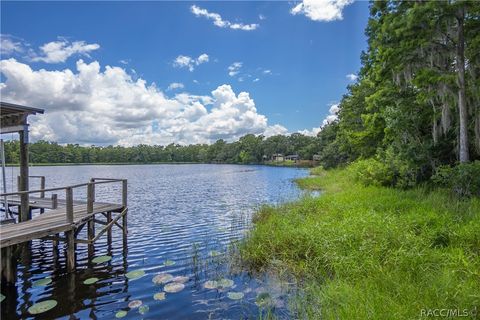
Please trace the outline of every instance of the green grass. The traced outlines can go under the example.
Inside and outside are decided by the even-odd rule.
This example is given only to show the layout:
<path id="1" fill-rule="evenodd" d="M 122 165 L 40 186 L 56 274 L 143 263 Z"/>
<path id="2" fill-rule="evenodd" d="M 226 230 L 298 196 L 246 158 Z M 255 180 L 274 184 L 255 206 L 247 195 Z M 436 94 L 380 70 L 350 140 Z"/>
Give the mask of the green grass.
<path id="1" fill-rule="evenodd" d="M 240 248 L 242 259 L 250 270 L 293 274 L 299 281 L 303 294 L 302 298 L 297 300 L 295 310 L 300 318 L 343 319 L 422 319 L 421 310 L 431 308 L 472 309 L 475 305 L 480 313 L 480 199 L 457 200 L 441 190 L 431 191 L 421 188 L 406 191 L 381 187 L 366 187 L 354 182 L 348 170 L 324 171 L 320 169 L 313 169 L 313 176 L 298 181 L 300 187 L 325 190 L 319 198 L 305 198 L 296 202 L 277 207 L 262 207 L 254 217 L 255 227 Z"/>

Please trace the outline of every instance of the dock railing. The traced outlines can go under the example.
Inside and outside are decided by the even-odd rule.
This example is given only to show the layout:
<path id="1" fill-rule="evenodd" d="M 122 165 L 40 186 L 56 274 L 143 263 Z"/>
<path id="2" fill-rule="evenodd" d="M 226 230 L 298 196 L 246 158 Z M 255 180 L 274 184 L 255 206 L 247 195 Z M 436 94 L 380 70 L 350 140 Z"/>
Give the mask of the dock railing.
<path id="1" fill-rule="evenodd" d="M 49 192 L 65 190 L 66 212 L 66 223 L 73 223 L 74 217 L 74 200 L 73 198 L 74 194 L 73 190 L 78 188 L 87 187 L 87 212 L 92 213 L 95 200 L 95 186 L 101 184 L 122 183 L 122 204 L 123 208 L 127 208 L 127 179 L 101 178 L 91 178 L 89 182 L 62 187 L 46 188 L 37 189 L 37 190 L 20 191 L 8 193 L 1 193 L 0 197 L 17 196 L 22 197 L 26 195 L 39 193 L 44 198 L 45 192 Z"/>

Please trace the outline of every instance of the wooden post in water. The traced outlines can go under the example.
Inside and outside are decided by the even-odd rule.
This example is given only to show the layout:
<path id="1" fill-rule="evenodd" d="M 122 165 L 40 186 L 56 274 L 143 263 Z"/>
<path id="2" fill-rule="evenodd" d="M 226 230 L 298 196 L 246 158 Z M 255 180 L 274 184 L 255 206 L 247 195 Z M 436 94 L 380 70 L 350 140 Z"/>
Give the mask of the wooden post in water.
<path id="1" fill-rule="evenodd" d="M 8 283 L 14 284 L 16 281 L 16 261 L 14 258 L 14 246 L 9 246 L 4 249 L 4 256 L 2 256 L 4 271 L 3 271 L 5 279 Z"/>
<path id="2" fill-rule="evenodd" d="M 107 231 L 107 242 L 109 246 L 111 245 L 112 241 L 112 227 L 110 227 Z M 109 211 L 107 213 L 107 225 L 111 223 L 112 219 L 112 213 L 113 212 Z"/>
<path id="3" fill-rule="evenodd" d="M 123 241 L 125 245 L 126 243 L 127 235 L 128 231 L 127 226 L 127 218 L 128 208 L 127 210 L 128 201 L 127 197 L 128 189 L 127 180 L 125 179 L 126 180 L 122 180 L 122 202 L 123 210 L 126 210 L 122 218 L 123 236 Z"/>
<path id="4" fill-rule="evenodd" d="M 67 270 L 70 272 L 75 270 L 75 236 L 74 232 L 73 225 L 71 230 L 65 232 L 67 245 Z M 66 187 L 66 219 L 67 223 L 72 224 L 74 219 L 73 204 L 73 189 L 70 187 Z"/>
<path id="5" fill-rule="evenodd" d="M 93 184 L 94 180 L 92 179 L 91 179 L 87 187 L 87 212 L 89 213 L 93 213 L 93 207 L 95 199 L 95 185 Z M 95 236 L 95 225 L 94 216 L 88 220 L 87 225 L 87 234 L 88 240 L 93 240 Z M 89 257 L 93 256 L 94 254 L 94 246 L 93 242 L 88 244 L 88 253 Z"/>

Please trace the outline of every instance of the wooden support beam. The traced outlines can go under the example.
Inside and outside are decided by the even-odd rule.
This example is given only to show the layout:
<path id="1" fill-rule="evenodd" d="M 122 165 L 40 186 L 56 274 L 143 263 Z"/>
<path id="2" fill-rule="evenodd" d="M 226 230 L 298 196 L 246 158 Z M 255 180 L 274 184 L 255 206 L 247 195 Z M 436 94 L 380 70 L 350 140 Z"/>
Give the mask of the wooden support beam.
<path id="1" fill-rule="evenodd" d="M 70 187 L 68 187 L 64 190 L 66 190 L 66 219 L 67 223 L 73 223 L 74 214 L 73 209 L 73 189 Z"/>
<path id="2" fill-rule="evenodd" d="M 96 240 L 113 226 L 113 224 L 121 218 L 125 216 L 127 212 L 127 210 L 126 208 L 109 223 L 97 234 L 93 240 L 94 243 Z"/>
<path id="3" fill-rule="evenodd" d="M 109 211 L 107 213 L 107 225 L 110 225 L 110 228 L 108 229 L 107 236 L 107 243 L 110 245 L 112 242 L 112 226 L 113 228 L 112 219 L 112 213 L 113 212 Z"/>
<path id="4" fill-rule="evenodd" d="M 11 246 L 4 248 L 4 254 L 2 254 L 2 265 L 3 269 L 2 271 L 5 279 L 7 283 L 14 284 L 16 281 L 16 260 L 14 256 L 14 246 Z"/>
<path id="5" fill-rule="evenodd" d="M 75 270 L 76 259 L 75 246 L 75 238 L 73 230 L 65 232 L 65 234 L 67 242 L 67 271 L 71 272 Z"/>
<path id="6" fill-rule="evenodd" d="M 19 132 L 20 139 L 20 176 L 19 183 L 18 187 L 19 191 L 27 191 L 29 188 L 29 178 L 28 155 L 28 127 L 25 126 L 24 130 Z M 21 195 L 21 204 L 20 208 L 19 221 L 23 222 L 32 219 L 29 210 L 29 195 L 30 194 L 26 193 Z"/>

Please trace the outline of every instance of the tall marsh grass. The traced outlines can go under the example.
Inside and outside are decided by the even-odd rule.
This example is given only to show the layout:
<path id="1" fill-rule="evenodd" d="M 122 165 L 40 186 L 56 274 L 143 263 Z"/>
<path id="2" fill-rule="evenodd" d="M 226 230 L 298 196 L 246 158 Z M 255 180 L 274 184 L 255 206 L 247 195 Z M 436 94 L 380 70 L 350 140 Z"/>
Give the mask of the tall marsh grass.
<path id="1" fill-rule="evenodd" d="M 422 188 L 402 190 L 377 186 L 366 186 L 356 183 L 348 170 L 324 171 L 316 168 L 313 176 L 298 181 L 299 185 L 305 188 L 325 190 L 321 197 L 315 198 L 306 198 L 297 202 L 275 207 L 262 207 L 254 217 L 255 227 L 240 248 L 243 263 L 252 270 L 265 271 L 280 263 L 282 273 L 286 269 L 298 279 L 304 293 L 300 301 L 295 301 L 297 317 L 315 319 L 422 319 L 426 313 L 421 310 L 438 309 L 478 310 L 480 317 L 480 199 L 459 200 L 443 191 L 430 191 Z M 463 319 L 476 318 L 474 311 Z"/>

